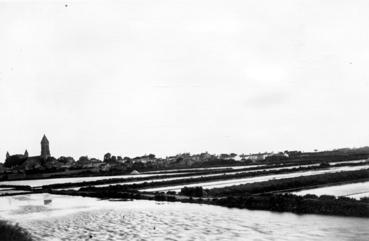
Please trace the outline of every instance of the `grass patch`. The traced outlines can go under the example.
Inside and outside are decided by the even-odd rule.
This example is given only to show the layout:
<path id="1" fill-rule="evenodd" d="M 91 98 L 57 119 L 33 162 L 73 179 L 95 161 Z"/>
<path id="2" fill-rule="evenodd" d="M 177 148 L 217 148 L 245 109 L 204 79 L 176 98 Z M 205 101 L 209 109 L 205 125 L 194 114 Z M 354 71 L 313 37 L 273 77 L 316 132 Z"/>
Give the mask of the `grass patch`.
<path id="1" fill-rule="evenodd" d="M 29 233 L 24 229 L 17 224 L 13 225 L 8 222 L 0 220 L 0 240 L 3 241 L 33 241 L 33 239 Z"/>

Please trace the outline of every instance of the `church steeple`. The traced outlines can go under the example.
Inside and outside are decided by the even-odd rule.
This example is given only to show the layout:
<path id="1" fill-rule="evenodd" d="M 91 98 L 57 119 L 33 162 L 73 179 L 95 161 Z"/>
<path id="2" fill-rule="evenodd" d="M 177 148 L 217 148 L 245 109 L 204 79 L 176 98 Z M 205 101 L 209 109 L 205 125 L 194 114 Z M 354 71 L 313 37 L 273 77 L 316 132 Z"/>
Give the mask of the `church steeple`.
<path id="1" fill-rule="evenodd" d="M 43 135 L 43 137 L 41 141 L 41 144 L 49 144 L 49 142 L 46 136 L 47 135 Z"/>
<path id="2" fill-rule="evenodd" d="M 41 157 L 44 159 L 48 159 L 46 158 L 50 157 L 49 142 L 45 135 L 44 135 L 41 141 Z"/>

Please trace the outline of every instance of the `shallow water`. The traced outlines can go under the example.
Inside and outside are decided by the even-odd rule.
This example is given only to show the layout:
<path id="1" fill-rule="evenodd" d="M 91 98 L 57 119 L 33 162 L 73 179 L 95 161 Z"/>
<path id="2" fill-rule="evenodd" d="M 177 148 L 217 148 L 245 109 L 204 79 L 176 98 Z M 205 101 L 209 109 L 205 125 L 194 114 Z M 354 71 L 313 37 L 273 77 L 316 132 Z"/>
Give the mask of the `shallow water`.
<path id="1" fill-rule="evenodd" d="M 302 167 L 307 167 L 318 166 L 321 164 L 308 164 L 306 165 L 293 166 L 285 167 L 263 168 L 254 170 L 248 170 L 233 172 L 227 173 L 207 174 L 203 175 L 199 175 L 184 177 L 160 178 L 162 179 L 148 180 L 141 181 L 125 182 L 113 183 L 97 185 L 93 185 L 93 186 L 98 187 L 105 187 L 113 185 L 121 185 L 138 184 L 151 181 L 156 182 L 164 181 L 181 180 L 197 178 L 202 177 L 212 177 L 216 176 L 233 175 L 243 173 L 248 173 L 264 171 L 270 171 L 284 169 L 290 169 Z M 78 190 L 79 188 L 80 187 L 76 187 L 72 188 L 66 188 L 69 189 Z M 230 183 L 234 183 L 236 181 L 234 180 L 230 180 Z M 147 189 L 156 191 L 158 189 L 153 188 L 155 189 Z M 361 162 L 362 162 L 362 160 L 360 161 L 355 161 L 356 163 Z M 333 169 L 336 167 L 330 167 Z"/>
<path id="2" fill-rule="evenodd" d="M 248 166 L 230 166 L 210 168 L 204 168 L 182 169 L 175 169 L 179 172 L 168 173 L 164 170 L 165 171 L 156 171 L 149 173 L 144 173 L 137 175 L 128 175 L 106 176 L 82 177 L 59 178 L 41 179 L 27 180 L 5 181 L 0 181 L 0 185 L 28 185 L 32 187 L 39 187 L 45 185 L 57 184 L 66 183 L 74 183 L 88 181 L 92 181 L 118 178 L 145 177 L 155 176 L 160 175 L 164 175 L 162 176 L 168 175 L 183 174 L 183 171 L 181 174 L 181 170 L 189 170 L 200 171 L 216 169 L 236 169 L 234 170 L 245 168 L 262 167 L 266 165 L 250 165 Z M 257 170 L 241 171 L 244 172 L 254 172 L 266 170 L 290 169 L 298 167 L 317 166 L 320 164 L 309 164 L 307 165 L 299 165 L 287 167 L 278 167 L 265 169 L 263 168 Z M 357 161 L 344 162 L 347 163 L 360 163 L 368 161 L 366 160 L 355 160 Z M 209 174 L 214 176 L 219 175 L 223 175 L 223 173 L 219 174 Z M 341 162 L 331 162 L 331 164 L 338 164 Z M 239 173 L 241 172 L 229 173 L 232 174 Z M 131 182 L 134 183 L 141 183 L 140 182 Z M 102 186 L 108 186 L 107 184 Z M 169 171 L 174 171 L 173 169 Z M 174 178 L 170 180 L 175 180 Z"/>
<path id="3" fill-rule="evenodd" d="M 228 172 L 213 174 L 209 174 L 199 175 L 184 177 L 179 177 L 165 178 L 149 180 L 140 181 L 126 182 L 112 183 L 108 184 L 94 185 L 92 186 L 99 187 L 104 187 L 112 185 L 121 185 L 138 184 L 151 181 L 156 182 L 165 181 L 180 180 L 197 178 L 202 177 L 208 177 L 223 176 L 239 174 L 244 173 L 250 173 L 264 171 L 268 171 L 284 169 L 291 169 L 301 167 L 316 166 L 320 164 L 313 164 L 311 165 L 294 166 L 286 167 L 279 167 L 263 169 L 251 170 L 240 171 L 232 172 Z M 80 189 L 78 188 L 69 188 L 72 189 Z"/>
<path id="4" fill-rule="evenodd" d="M 112 201 L 89 198 L 42 194 L 34 194 L 12 197 L 0 197 L 0 217 L 18 222 L 40 240 L 161 240 L 335 240 L 366 240 L 369 235 L 369 219 L 313 215 L 297 215 L 289 213 L 276 213 L 265 211 L 255 211 L 227 208 L 207 205 L 145 201 Z"/>
<path id="5" fill-rule="evenodd" d="M 82 177 L 59 178 L 42 179 L 28 180 L 6 181 L 4 181 L 0 182 L 0 185 L 28 185 L 32 187 L 37 187 L 45 185 L 57 184 L 66 183 L 75 183 L 87 181 L 92 181 L 119 178 L 128 178 L 149 177 L 159 175 L 171 175 L 176 173 L 171 173 L 169 174 L 165 173 L 163 174 L 149 174 L 129 175 L 107 176 Z"/>
<path id="6" fill-rule="evenodd" d="M 145 177 L 162 176 L 181 174 L 184 172 L 162 173 L 156 172 L 149 174 L 129 175 L 107 176 L 83 177 L 59 178 L 41 179 L 27 180 L 5 181 L 0 182 L 0 185 L 28 185 L 32 187 L 37 187 L 45 185 L 57 184 L 66 183 L 75 183 L 87 181 L 93 181 L 109 179 L 135 178 Z M 224 175 L 225 173 L 221 173 L 219 174 L 199 175 L 190 177 L 170 178 L 157 179 L 154 181 L 166 181 L 171 180 L 191 178 L 205 176 L 215 176 Z M 237 172 L 227 173 L 225 174 L 229 175 L 246 172 L 254 172 L 261 171 L 267 169 L 258 169 L 256 170 L 243 171 Z M 115 185 L 120 184 L 128 184 L 141 183 L 146 182 L 151 180 L 147 180 L 143 181 L 123 182 L 118 183 L 114 183 Z M 276 170 L 284 168 L 290 169 L 295 168 L 300 166 L 293 166 L 289 167 L 284 167 L 270 168 L 266 170 Z M 108 186 L 114 184 L 104 184 L 100 185 L 94 185 L 100 187 Z M 243 166 L 237 166 L 232 169 L 248 168 Z M 216 168 L 204 168 L 201 170 L 210 170 Z M 304 166 L 308 166 L 319 165 L 314 163 L 313 165 L 301 165 Z M 65 188 L 68 189 L 80 189 L 78 188 Z M 247 167 L 252 167 L 251 165 Z M 230 168 L 226 167 L 222 167 L 225 168 Z M 177 170 L 180 171 L 180 169 Z"/>
<path id="7" fill-rule="evenodd" d="M 369 180 L 368 182 L 364 182 L 347 184 L 342 185 L 330 186 L 318 188 L 303 190 L 296 192 L 294 192 L 294 194 L 299 195 L 314 194 L 319 196 L 322 195 L 344 196 L 360 199 L 362 197 L 369 197 Z"/>
<path id="8" fill-rule="evenodd" d="M 180 185 L 155 188 L 144 189 L 141 191 L 153 191 L 151 192 L 160 191 L 174 191 L 179 192 L 184 186 L 190 187 L 201 186 L 208 189 L 213 188 L 218 188 L 230 186 L 250 183 L 267 181 L 275 179 L 292 178 L 292 177 L 305 176 L 321 174 L 327 173 L 331 173 L 343 171 L 351 171 L 355 170 L 368 169 L 369 165 L 364 165 L 360 166 L 354 166 L 332 167 L 321 170 L 316 170 L 301 172 L 296 172 L 284 174 L 269 175 L 263 176 L 244 178 L 216 181 L 206 182 L 191 184 Z"/>

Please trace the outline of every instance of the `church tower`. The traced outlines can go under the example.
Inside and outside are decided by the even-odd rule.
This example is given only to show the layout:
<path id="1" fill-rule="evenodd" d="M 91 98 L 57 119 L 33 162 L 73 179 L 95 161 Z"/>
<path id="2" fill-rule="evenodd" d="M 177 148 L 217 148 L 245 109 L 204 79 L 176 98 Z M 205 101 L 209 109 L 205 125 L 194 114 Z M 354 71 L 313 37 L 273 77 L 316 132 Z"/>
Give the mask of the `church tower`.
<path id="1" fill-rule="evenodd" d="M 41 157 L 44 159 L 48 159 L 46 158 L 50 157 L 49 142 L 45 135 L 44 135 L 41 141 Z"/>

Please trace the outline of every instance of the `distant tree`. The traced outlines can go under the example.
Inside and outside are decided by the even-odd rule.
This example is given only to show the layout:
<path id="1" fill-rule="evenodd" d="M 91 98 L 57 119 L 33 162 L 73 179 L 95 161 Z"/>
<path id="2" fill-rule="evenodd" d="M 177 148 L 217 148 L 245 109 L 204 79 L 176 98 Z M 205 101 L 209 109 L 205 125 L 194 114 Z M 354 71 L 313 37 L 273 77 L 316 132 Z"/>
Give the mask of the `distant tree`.
<path id="1" fill-rule="evenodd" d="M 229 156 L 232 158 L 238 157 L 237 156 L 237 154 L 233 153 L 232 152 Z"/>
<path id="2" fill-rule="evenodd" d="M 177 159 L 176 157 L 176 162 L 180 162 L 184 160 L 184 158 L 182 157 L 178 157 Z"/>
<path id="3" fill-rule="evenodd" d="M 104 156 L 104 162 L 109 162 L 111 158 L 111 154 L 110 153 L 106 153 Z"/>
<path id="4" fill-rule="evenodd" d="M 240 156 L 243 160 L 244 159 L 248 156 L 244 154 L 240 154 Z"/>
<path id="5" fill-rule="evenodd" d="M 230 156 L 228 154 L 220 154 L 220 159 L 226 159 Z"/>
<path id="6" fill-rule="evenodd" d="M 151 159 L 155 159 L 156 156 L 154 154 L 150 154 L 147 156 Z"/>
<path id="7" fill-rule="evenodd" d="M 62 156 L 58 158 L 58 161 L 64 164 L 69 163 L 74 163 L 75 161 L 72 157 L 68 157 Z"/>
<path id="8" fill-rule="evenodd" d="M 88 156 L 81 156 L 78 161 L 78 162 L 83 163 L 85 163 L 89 161 L 89 160 Z"/>

